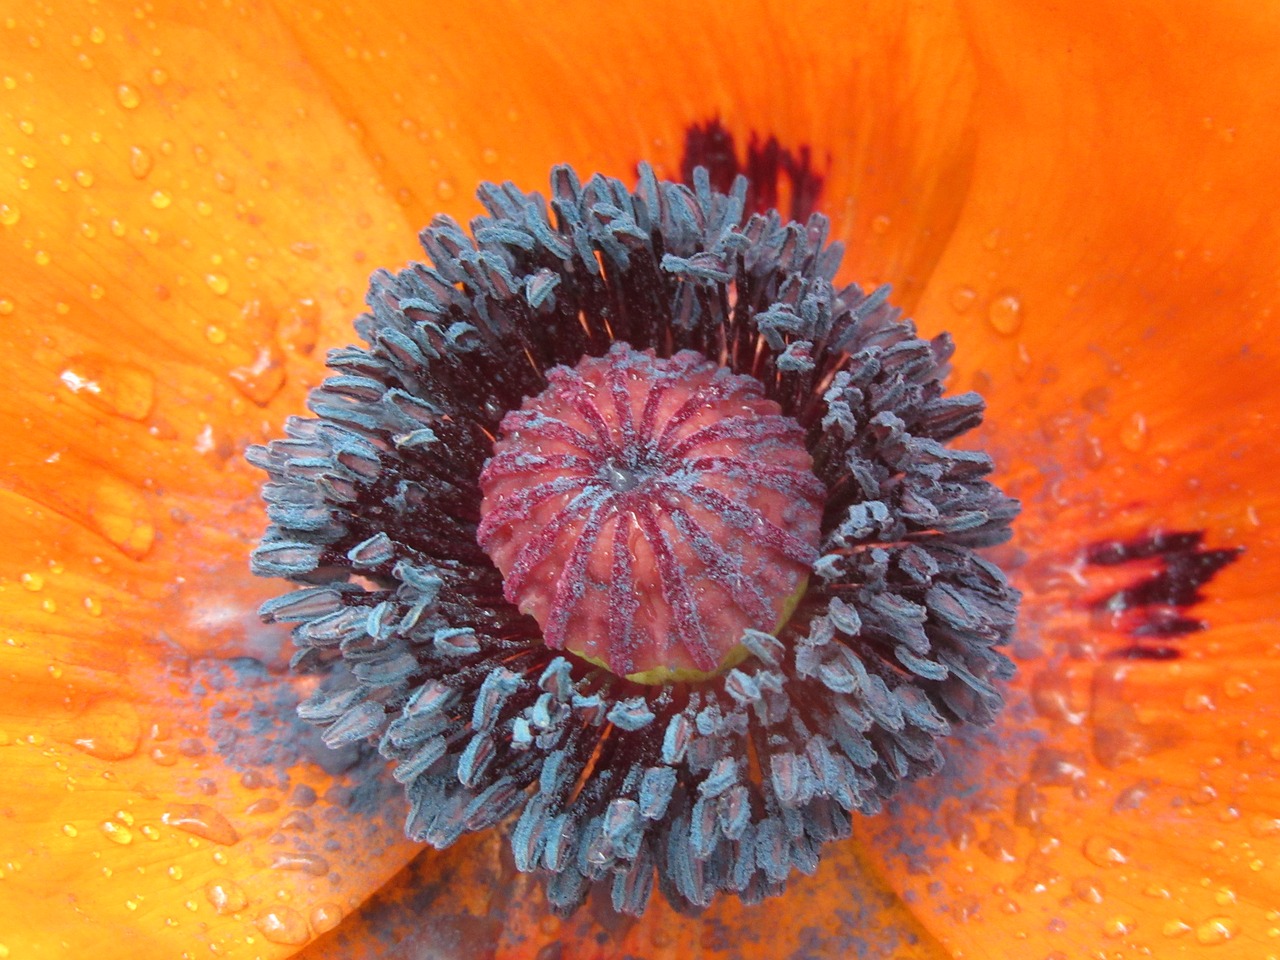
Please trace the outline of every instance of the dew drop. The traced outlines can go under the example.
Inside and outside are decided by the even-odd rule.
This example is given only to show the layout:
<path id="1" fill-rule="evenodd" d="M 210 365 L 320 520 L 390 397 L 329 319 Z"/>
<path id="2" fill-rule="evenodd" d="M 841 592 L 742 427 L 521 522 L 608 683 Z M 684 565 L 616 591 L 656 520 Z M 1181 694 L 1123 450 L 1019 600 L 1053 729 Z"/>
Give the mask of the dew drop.
<path id="1" fill-rule="evenodd" d="M 43 589 L 44 584 L 44 580 L 43 576 L 37 573 L 23 573 L 20 578 L 20 582 L 25 589 L 32 592 L 38 592 Z"/>
<path id="2" fill-rule="evenodd" d="M 77 183 L 84 188 L 88 188 L 92 186 L 94 182 L 94 177 L 92 172 L 81 169 L 74 172 L 73 177 Z"/>
<path id="3" fill-rule="evenodd" d="M 987 318 L 990 325 L 997 333 L 1006 336 L 1012 336 L 1020 329 L 1022 322 L 1022 304 L 1020 299 L 1012 293 L 1003 293 L 994 298 L 988 308 Z"/>
<path id="4" fill-rule="evenodd" d="M 314 350 L 319 338 L 319 327 L 321 316 L 319 304 L 313 298 L 301 298 L 285 311 L 279 327 L 278 337 L 283 346 L 299 354 L 308 355 Z"/>
<path id="5" fill-rule="evenodd" d="M 238 912 L 246 907 L 248 903 L 248 897 L 242 888 L 230 879 L 219 879 L 209 881 L 205 887 L 205 894 L 208 901 L 219 915 L 226 915 Z"/>
<path id="6" fill-rule="evenodd" d="M 438 198 L 446 201 L 452 199 L 456 193 L 456 189 L 452 181 L 445 179 L 441 179 L 436 184 L 435 191 Z"/>
<path id="7" fill-rule="evenodd" d="M 15 309 L 15 304 L 10 298 L 0 298 L 0 315 L 11 315 Z"/>
<path id="8" fill-rule="evenodd" d="M 226 275 L 215 273 L 210 273 L 205 276 L 206 283 L 213 292 L 219 296 L 225 296 L 229 290 L 230 282 Z"/>
<path id="9" fill-rule="evenodd" d="M 260 347 L 253 364 L 232 368 L 229 375 L 239 392 L 252 402 L 260 406 L 266 406 L 283 388 L 285 381 L 285 372 L 283 359 L 278 350 L 272 345 Z"/>
<path id="10" fill-rule="evenodd" d="M 1265 838 L 1280 835 L 1280 818 L 1260 815 L 1249 819 L 1249 833 L 1258 838 Z"/>
<path id="11" fill-rule="evenodd" d="M 873 233 L 880 235 L 886 234 L 890 229 L 892 224 L 891 218 L 886 215 L 878 215 L 872 219 L 870 226 Z"/>
<path id="12" fill-rule="evenodd" d="M 91 702 L 74 718 L 54 729 L 55 739 L 74 746 L 93 757 L 106 760 L 121 760 L 133 756 L 138 750 L 142 732 L 141 720 L 135 708 L 121 699 L 109 698 Z"/>
<path id="13" fill-rule="evenodd" d="M 132 559 L 142 559 L 149 553 L 154 543 L 155 529 L 148 505 L 142 494 L 130 484 L 114 478 L 103 477 L 93 495 L 88 517 L 91 526 Z"/>
<path id="14" fill-rule="evenodd" d="M 331 903 L 323 903 L 315 907 L 310 913 L 310 924 L 315 933 L 320 934 L 333 930 L 339 925 L 342 919 L 342 911 L 338 905 Z"/>
<path id="15" fill-rule="evenodd" d="M 203 804 L 184 804 L 172 806 L 161 818 L 164 823 L 175 828 L 224 846 L 238 843 L 239 835 L 229 821 L 218 810 Z"/>
<path id="16" fill-rule="evenodd" d="M 487 147 L 482 150 L 481 158 L 484 163 L 491 165 L 497 163 L 499 157 L 499 153 L 495 148 Z"/>
<path id="17" fill-rule="evenodd" d="M 108 839 L 117 844 L 124 845 L 130 844 L 133 839 L 132 831 L 127 827 L 114 821 L 103 821 L 100 825 L 100 830 Z"/>
<path id="18" fill-rule="evenodd" d="M 293 830 L 304 833 L 310 833 L 315 831 L 314 822 L 310 816 L 303 811 L 295 810 L 286 815 L 280 822 L 279 826 L 281 830 Z"/>
<path id="19" fill-rule="evenodd" d="M 302 872 L 319 877 L 324 876 L 330 871 L 330 865 L 327 859 L 319 855 L 307 853 L 289 853 L 276 855 L 272 861 L 272 869 Z"/>
<path id="20" fill-rule="evenodd" d="M 1101 904 L 1104 899 L 1103 889 L 1099 881 L 1095 878 L 1082 878 L 1074 879 L 1071 886 L 1074 895 L 1083 902 L 1093 904 Z"/>
<path id="21" fill-rule="evenodd" d="M 99 26 L 93 26 L 89 32 L 89 38 L 91 42 L 97 45 L 104 43 L 106 36 L 105 30 Z"/>
<path id="22" fill-rule="evenodd" d="M 953 309 L 958 313 L 964 313 L 972 307 L 977 297 L 976 291 L 972 288 L 966 285 L 962 285 L 955 288 L 950 295 L 950 303 Z"/>
<path id="23" fill-rule="evenodd" d="M 1238 929 L 1235 921 L 1228 917 L 1220 916 L 1211 918 L 1198 926 L 1195 931 L 1196 940 L 1203 945 L 1220 945 L 1232 939 L 1237 935 Z"/>
<path id="24" fill-rule="evenodd" d="M 4 203 L 0 203 L 0 225 L 8 226 L 12 226 L 18 223 L 22 217 L 19 208 Z"/>
<path id="25" fill-rule="evenodd" d="M 1116 842 L 1099 835 L 1092 835 L 1082 843 L 1082 851 L 1086 859 L 1097 866 L 1102 867 L 1114 867 L 1128 863 L 1128 856 L 1124 849 Z"/>
<path id="26" fill-rule="evenodd" d="M 141 102 L 141 96 L 137 89 L 129 84 L 125 83 L 117 86 L 116 91 L 116 97 L 119 104 L 124 108 L 130 110 L 137 108 Z"/>
<path id="27" fill-rule="evenodd" d="M 1175 919 L 1168 920 L 1162 927 L 1162 933 L 1165 937 L 1174 938 L 1184 935 L 1193 929 L 1190 925 L 1179 919 Z"/>
<path id="28" fill-rule="evenodd" d="M 1127 418 L 1120 431 L 1120 443 L 1127 450 L 1135 453 L 1140 451 L 1146 446 L 1148 438 L 1148 427 L 1146 419 L 1140 412 L 1135 412 Z"/>
<path id="29" fill-rule="evenodd" d="M 160 190 L 156 190 L 151 194 L 150 199 L 151 205 L 157 209 L 166 209 L 172 204 L 172 197 L 167 192 Z"/>
<path id="30" fill-rule="evenodd" d="M 153 167 L 153 158 L 150 152 L 141 146 L 134 145 L 130 147 L 129 156 L 129 168 L 132 175 L 138 179 L 146 179 Z"/>
<path id="31" fill-rule="evenodd" d="M 1103 925 L 1103 935 L 1110 939 L 1116 939 L 1129 935 L 1136 927 L 1136 923 L 1131 917 L 1120 915 L 1110 919 Z"/>
<path id="32" fill-rule="evenodd" d="M 73 824 L 63 824 L 62 831 L 68 838 L 74 838 L 78 836 L 78 830 Z"/>
<path id="33" fill-rule="evenodd" d="M 287 907 L 273 907 L 259 914 L 255 922 L 265 938 L 273 943 L 285 945 L 301 945 L 309 939 L 309 930 L 306 920 L 296 911 Z"/>
<path id="34" fill-rule="evenodd" d="M 136 421 L 144 421 L 153 409 L 155 391 L 155 378 L 151 372 L 135 365 L 117 362 L 95 355 L 85 355 L 71 359 L 58 376 L 64 386 L 99 409 Z"/>

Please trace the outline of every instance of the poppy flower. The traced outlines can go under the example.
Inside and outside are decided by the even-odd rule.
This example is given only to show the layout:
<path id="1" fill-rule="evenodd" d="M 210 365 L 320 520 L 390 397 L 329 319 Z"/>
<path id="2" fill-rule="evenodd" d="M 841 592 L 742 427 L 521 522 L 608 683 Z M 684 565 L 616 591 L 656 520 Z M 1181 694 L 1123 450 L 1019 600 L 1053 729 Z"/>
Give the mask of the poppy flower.
<path id="1" fill-rule="evenodd" d="M 146 6 L 13 13 L 2 30 L 3 165 L 4 467 L 3 649 L 0 709 L 0 952 L 10 955 L 247 956 L 646 956 L 697 948 L 707 955 L 1101 956 L 1264 955 L 1280 950 L 1274 874 L 1280 807 L 1274 788 L 1274 447 L 1275 163 L 1266 125 L 1275 108 L 1277 27 L 1268 9 L 1155 5 L 1118 12 L 1008 4 L 873 10 L 754 10 L 735 16 L 559 5 L 554 12 L 445 10 Z M 491 830 L 436 853 L 404 838 L 401 789 L 373 755 L 352 744 L 332 752 L 292 712 L 319 680 L 287 671 L 288 633 L 256 617 L 276 588 L 248 575 L 248 554 L 267 524 L 245 448 L 272 440 L 322 379 L 325 350 L 347 344 L 369 273 L 417 259 L 415 233 L 437 213 L 476 215 L 469 185 L 488 178 L 539 190 L 556 162 L 632 180 L 640 160 L 671 181 L 702 163 L 720 188 L 745 171 L 765 208 L 826 212 L 846 250 L 842 282 L 885 283 L 926 335 L 954 335 L 953 389 L 982 391 L 989 407 L 979 440 L 1025 511 L 1000 559 L 1024 597 L 1005 709 L 993 727 L 951 739 L 943 770 L 900 791 L 769 907 L 720 898 L 694 919 L 656 899 L 638 920 L 594 901 L 562 921 Z"/>

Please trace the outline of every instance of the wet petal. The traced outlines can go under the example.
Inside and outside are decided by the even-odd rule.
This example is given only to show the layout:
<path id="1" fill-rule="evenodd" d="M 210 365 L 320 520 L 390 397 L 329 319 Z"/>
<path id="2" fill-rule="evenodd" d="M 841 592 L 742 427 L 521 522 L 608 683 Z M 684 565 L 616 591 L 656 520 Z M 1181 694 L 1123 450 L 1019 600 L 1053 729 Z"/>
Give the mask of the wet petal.
<path id="1" fill-rule="evenodd" d="M 1087 947 L 1183 956 L 1228 942 L 1243 955 L 1265 955 L 1276 931 L 1274 862 L 1280 853 L 1271 738 L 1280 679 L 1274 660 L 1276 467 L 1275 429 L 1278 353 L 1269 330 L 1278 295 L 1274 144 L 1267 132 L 1276 107 L 1274 13 L 1257 8 L 1171 9 L 1165 4 L 1101 26 L 1088 9 L 986 8 L 969 14 L 985 90 L 971 200 L 918 312 L 956 330 L 961 382 L 990 386 L 989 434 L 1014 492 L 1028 504 L 1011 561 L 1026 595 L 1013 704 L 989 736 L 953 752 L 946 775 L 906 793 L 890 812 L 855 829 L 928 928 L 958 955 L 1076 956 Z"/>
<path id="2" fill-rule="evenodd" d="M 330 926 L 401 865 L 416 849 L 403 840 L 398 786 L 384 775 L 378 759 L 360 751 L 331 752 L 293 715 L 292 706 L 311 686 L 251 659 L 189 659 L 172 640 L 184 626 L 133 595 L 130 584 L 138 564 L 102 549 L 98 535 L 15 494 L 0 499 L 0 525 L 7 542 L 32 544 L 32 554 L 0 560 L 5 625 L 0 700 L 0 762 L 5 770 L 0 835 L 6 896 L 0 915 L 4 944 L 16 957 L 38 949 L 125 957 L 173 956 L 208 945 L 228 955 L 282 955 Z"/>
<path id="3" fill-rule="evenodd" d="M 835 234 L 850 243 L 849 268 L 859 283 L 895 282 L 898 301 L 909 308 L 941 250 L 963 203 L 974 143 L 968 115 L 976 82 L 959 17 L 944 7 L 910 10 L 891 3 L 864 9 L 814 1 L 780 8 L 758 3 L 738 4 L 733 15 L 673 2 L 603 5 L 576 0 L 550 10 L 516 3 L 483 9 L 459 3 L 433 9 L 430 16 L 408 16 L 393 5 L 360 8 L 328 1 L 284 12 L 301 45 L 385 164 L 381 173 L 420 222 L 465 198 L 468 210 L 480 212 L 468 196 L 479 178 L 512 179 L 527 190 L 542 188 L 550 165 L 563 162 L 631 180 L 638 160 L 652 161 L 660 178 L 679 179 L 687 133 L 719 121 L 742 161 L 753 142 L 757 149 L 750 173 L 762 180 L 779 179 L 777 207 L 805 218 L 814 204 L 833 218 Z M 726 144 L 715 138 L 696 153 L 695 161 L 715 166 Z"/>
<path id="4" fill-rule="evenodd" d="M 90 9 L 22 20 L 0 36 L 10 83 L 0 95 L 13 122 L 4 135 L 11 150 L 0 161 L 12 189 L 0 258 L 5 334 L 0 422 L 7 486 L 98 533 L 104 550 L 148 563 L 150 600 L 206 609 L 208 621 L 232 606 L 251 611 L 262 592 L 241 575 L 240 556 L 229 547 L 261 532 L 255 476 L 239 454 L 246 444 L 300 405 L 307 386 L 318 379 L 324 347 L 347 341 L 371 264 L 398 263 L 413 252 L 412 230 L 379 186 L 377 171 L 296 53 L 289 57 L 290 37 L 270 16 L 226 11 L 206 17 L 175 4 L 138 22 L 129 13 Z M 173 574 L 194 565 L 235 574 L 185 597 Z M 186 524 L 217 512 L 222 515 L 213 539 L 191 537 Z M 219 644 L 209 629 L 176 637 L 187 649 Z"/>
<path id="5" fill-rule="evenodd" d="M 607 894 L 599 902 L 591 901 L 573 919 L 561 921 L 552 916 L 537 878 L 516 872 L 502 839 L 492 834 L 470 837 L 445 852 L 425 852 L 338 929 L 299 954 L 306 960 L 371 960 L 385 956 L 385 944 L 396 943 L 396 957 L 406 960 L 465 960 L 484 956 L 507 960 L 571 960 L 599 956 L 640 956 L 657 960 L 694 955 L 709 958 L 770 958 L 799 955 L 830 957 L 893 957 L 897 960 L 942 960 L 950 955 L 926 934 L 910 912 L 846 843 L 830 851 L 814 876 L 793 881 L 779 909 L 745 906 L 734 898 L 721 898 L 698 918 L 679 915 L 657 898 L 640 920 L 612 913 Z"/>
<path id="6" fill-rule="evenodd" d="M 0 526 L 12 548 L 0 562 L 5 647 L 0 845 L 6 852 L 4 946 L 15 955 L 38 948 L 113 956 L 172 956 L 211 945 L 235 955 L 281 955 L 333 924 L 411 856 L 395 807 L 369 818 L 377 781 L 353 756 L 336 760 L 293 727 L 292 704 L 309 691 L 280 672 L 288 637 L 261 627 L 254 610 L 266 591 L 247 577 L 247 549 L 263 528 L 254 477 L 239 452 L 295 409 L 321 367 L 316 345 L 343 342 L 371 262 L 396 263 L 412 251 L 412 231 L 379 186 L 375 168 L 268 12 L 190 11 L 174 4 L 145 16 L 96 8 L 15 17 L 1 35 L 7 151 L 0 159 L 7 189 L 0 263 L 6 389 L 0 399 Z"/>

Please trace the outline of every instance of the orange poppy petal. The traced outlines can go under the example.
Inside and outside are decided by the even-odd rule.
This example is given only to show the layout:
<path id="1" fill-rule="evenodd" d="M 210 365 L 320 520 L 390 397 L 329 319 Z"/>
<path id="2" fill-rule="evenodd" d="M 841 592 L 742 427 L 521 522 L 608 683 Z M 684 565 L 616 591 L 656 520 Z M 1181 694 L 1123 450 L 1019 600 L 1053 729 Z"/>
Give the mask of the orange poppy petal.
<path id="1" fill-rule="evenodd" d="M 544 189 L 550 165 L 570 161 L 584 174 L 599 171 L 631 181 L 638 160 L 653 161 L 660 177 L 679 178 L 687 131 L 719 119 L 734 136 L 740 156 L 753 138 L 763 147 L 772 137 L 797 165 L 807 150 L 809 173 L 822 184 L 817 206 L 833 218 L 835 234 L 848 242 L 847 272 L 861 283 L 895 282 L 902 303 L 910 305 L 939 256 L 963 203 L 974 143 L 969 114 L 976 78 L 965 47 L 963 24 L 946 6 L 907 9 L 897 3 L 857 6 L 808 1 L 783 7 L 761 3 L 737 4 L 729 17 L 719 8 L 665 0 L 637 5 L 570 0 L 551 8 L 515 2 L 439 5 L 426 17 L 401 4 L 354 5 L 325 1 L 284 12 L 304 49 L 385 164 L 382 171 L 411 215 L 425 223 L 433 213 L 469 200 L 475 178 L 512 179 L 526 189 Z M 781 171 L 780 208 L 801 188 L 785 162 L 762 166 L 761 172 Z"/>
<path id="2" fill-rule="evenodd" d="M 13 956 L 59 956 L 82 952 L 108 957 L 168 957 L 210 948 L 227 956 L 281 956 L 334 925 L 417 850 L 403 839 L 399 786 L 384 775 L 379 757 L 329 752 L 291 711 L 310 685 L 251 660 L 190 659 L 172 643 L 169 624 L 128 595 L 132 561 L 103 549 L 99 536 L 13 493 L 0 495 L 0 527 L 7 542 L 29 543 L 38 560 L 19 578 L 11 568 L 0 572 L 6 621 L 3 674 L 0 678 L 0 761 L 4 774 L 0 805 L 0 846 L 5 895 L 0 901 L 1 942 Z M 10 616 L 24 625 L 10 630 Z"/>
<path id="3" fill-rule="evenodd" d="M 1026 510 L 1008 559 L 1026 596 L 1011 705 L 992 733 L 955 748 L 947 774 L 909 790 L 885 816 L 859 824 L 858 835 L 898 890 L 918 904 L 921 921 L 959 957 L 1123 955 L 1190 956 L 1228 942 L 1233 956 L 1276 956 L 1280 798 L 1273 775 L 1280 676 L 1275 591 L 1280 565 L 1271 521 L 1280 505 L 1273 478 L 1280 463 L 1273 441 L 1279 365 L 1270 316 L 1279 301 L 1274 145 L 1263 132 L 1277 107 L 1275 57 L 1280 31 L 1272 10 L 1161 5 L 1122 14 L 1029 5 L 975 6 L 967 15 L 982 71 L 981 136 L 969 205 L 918 309 L 924 321 L 952 327 L 961 343 L 959 382 L 990 388 L 989 438 Z"/>
<path id="4" fill-rule="evenodd" d="M 569 920 L 559 921 L 547 907 L 540 879 L 515 872 L 504 838 L 494 833 L 468 837 L 445 852 L 426 851 L 337 929 L 300 953 L 301 960 L 378 960 L 394 948 L 394 956 L 455 960 L 483 957 L 498 960 L 598 960 L 626 956 L 652 958 L 769 958 L 802 955 L 829 957 L 892 957 L 896 960 L 942 960 L 949 956 L 923 929 L 911 913 L 859 857 L 856 847 L 848 843 L 832 849 L 812 878 L 795 878 L 784 897 L 762 907 L 748 907 L 731 898 L 722 898 L 698 918 L 682 916 L 657 898 L 640 920 L 615 914 L 607 901 L 590 903 Z"/>
<path id="5" fill-rule="evenodd" d="M 8 151 L 0 155 L 0 177 L 6 199 L 5 242 L 0 248 L 0 308 L 5 314 L 3 371 L 8 387 L 0 399 L 0 442 L 6 454 L 5 485 L 98 533 L 106 549 L 146 563 L 160 577 L 148 599 L 185 607 L 219 605 L 253 608 L 269 586 L 242 587 L 242 551 L 227 549 L 260 533 L 259 475 L 241 461 L 244 446 L 273 432 L 285 412 L 301 411 L 306 388 L 321 376 L 324 346 L 348 342 L 372 265 L 399 263 L 414 252 L 413 228 L 381 187 L 376 169 L 272 16 L 250 11 L 203 14 L 175 2 L 140 19 L 120 8 L 23 17 L 0 35 L 7 77 L 3 97 Z M 217 592 L 183 590 L 173 573 L 194 568 L 229 571 Z M 216 513 L 223 542 L 188 535 L 188 520 Z M 174 641 L 193 651 L 213 639 L 199 630 L 181 630 Z"/>
<path id="6" fill-rule="evenodd" d="M 1217 511 L 1229 542 L 1252 536 L 1279 499 L 1270 477 L 1280 460 L 1274 444 L 1280 359 L 1272 315 L 1280 298 L 1280 196 L 1270 119 L 1280 107 L 1280 26 L 1270 8 L 1153 4 L 1115 16 L 1079 6 L 1058 10 L 1013 3 L 975 5 L 966 15 L 985 92 L 974 115 L 981 133 L 968 204 L 917 312 L 924 326 L 951 329 L 959 342 L 957 383 L 982 387 L 989 397 L 992 442 L 1005 465 L 1065 503 L 1089 500 L 1144 513 L 1133 522 L 1167 520 L 1203 526 L 1206 509 Z"/>
<path id="7" fill-rule="evenodd" d="M 330 926 L 405 863 L 416 849 L 403 841 L 398 810 L 370 818 L 351 772 L 294 728 L 289 707 L 308 691 L 280 673 L 288 637 L 260 626 L 255 607 L 274 589 L 247 576 L 247 551 L 264 526 L 256 473 L 240 459 L 245 444 L 273 433 L 320 375 L 321 345 L 344 343 L 371 264 L 394 264 L 413 253 L 413 230 L 380 185 L 376 168 L 270 13 L 164 5 L 134 12 L 121 7 L 16 14 L 0 32 L 6 152 L 0 153 L 4 241 L 0 246 L 4 393 L 0 398 L 0 528 L 13 548 L 0 559 L 0 606 L 4 620 L 0 828 L 5 893 L 0 900 L 0 941 L 12 955 L 178 956 L 214 948 L 230 955 L 279 956 Z"/>

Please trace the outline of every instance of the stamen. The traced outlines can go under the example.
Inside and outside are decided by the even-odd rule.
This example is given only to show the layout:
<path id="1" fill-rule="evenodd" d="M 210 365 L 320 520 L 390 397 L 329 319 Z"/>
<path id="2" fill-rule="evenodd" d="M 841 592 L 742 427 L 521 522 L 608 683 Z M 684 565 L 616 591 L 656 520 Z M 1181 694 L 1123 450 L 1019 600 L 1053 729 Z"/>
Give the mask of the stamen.
<path id="1" fill-rule="evenodd" d="M 608 177 L 582 184 L 568 167 L 553 170 L 549 197 L 485 184 L 471 234 L 442 216 L 421 234 L 431 264 L 375 275 L 357 331 L 367 345 L 330 351 L 331 377 L 309 397 L 312 418 L 290 418 L 283 438 L 248 453 L 270 478 L 263 491 L 271 524 L 253 558 L 256 573 L 291 579 L 300 589 L 263 606 L 264 619 L 294 623 L 295 667 L 324 675 L 299 715 L 322 726 L 327 744 L 375 741 L 407 792 L 406 833 L 439 848 L 506 820 L 517 867 L 545 874 L 551 905 L 569 914 L 595 889 L 621 911 L 638 915 L 655 889 L 680 909 L 697 910 L 725 891 L 752 903 L 781 891 L 792 871 L 814 871 L 822 844 L 849 835 L 851 816 L 875 811 L 902 780 L 932 774 L 942 763 L 938 742 L 962 725 L 989 723 L 1000 708 L 1018 595 L 977 549 L 1006 540 L 1018 506 L 988 482 L 989 457 L 944 445 L 982 420 L 979 396 L 943 396 L 950 339 L 921 340 L 880 292 L 832 284 L 841 257 L 822 216 L 790 224 L 773 211 L 745 216 L 746 180 L 724 195 L 697 169 L 692 187 L 661 182 L 643 165 L 634 191 Z"/>

